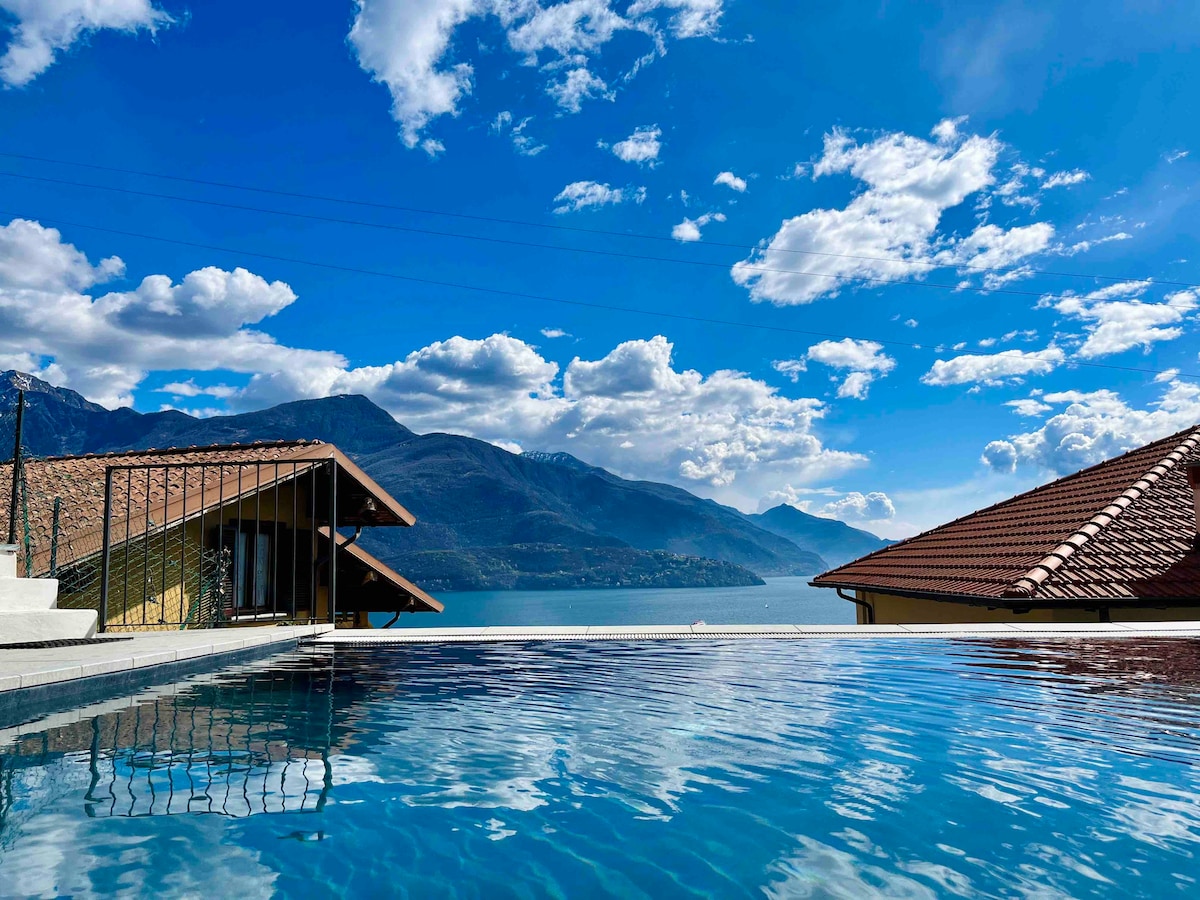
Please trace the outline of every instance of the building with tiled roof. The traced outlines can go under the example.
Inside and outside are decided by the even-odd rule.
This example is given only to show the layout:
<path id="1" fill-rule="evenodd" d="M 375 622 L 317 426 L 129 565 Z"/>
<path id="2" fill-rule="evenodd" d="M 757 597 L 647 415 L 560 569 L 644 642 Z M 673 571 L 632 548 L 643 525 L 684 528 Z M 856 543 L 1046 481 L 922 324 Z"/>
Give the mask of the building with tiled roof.
<path id="1" fill-rule="evenodd" d="M 59 607 L 95 608 L 107 629 L 193 627 L 292 620 L 325 621 L 339 613 L 441 611 L 443 605 L 355 544 L 360 530 L 369 526 L 410 526 L 415 517 L 334 445 L 315 441 L 292 441 L 49 458 L 23 461 L 17 505 L 18 574 L 33 577 L 52 577 L 60 580 Z M 9 509 L 13 463 L 0 464 L 0 509 Z M 330 545 L 331 522 L 339 529 L 355 528 L 354 538 L 339 532 L 335 550 Z"/>
<path id="2" fill-rule="evenodd" d="M 857 606 L 859 623 L 899 624 L 1020 620 L 1075 622 L 1200 619 L 1200 553 L 1197 549 L 1197 486 L 1200 482 L 1200 428 L 1192 428 L 890 546 L 816 577 L 812 585 L 833 588 Z"/>

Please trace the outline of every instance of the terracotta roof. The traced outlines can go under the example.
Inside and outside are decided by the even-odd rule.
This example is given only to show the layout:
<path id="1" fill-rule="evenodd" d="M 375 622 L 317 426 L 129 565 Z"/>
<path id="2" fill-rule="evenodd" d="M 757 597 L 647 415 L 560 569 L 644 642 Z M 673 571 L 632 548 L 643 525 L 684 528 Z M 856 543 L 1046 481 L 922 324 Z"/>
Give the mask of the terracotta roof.
<path id="1" fill-rule="evenodd" d="M 101 550 L 106 468 L 146 466 L 147 470 L 127 469 L 115 474 L 113 485 L 113 540 L 125 540 L 127 519 L 131 538 L 144 532 L 148 516 L 152 528 L 200 514 L 201 509 L 213 509 L 240 496 L 248 496 L 305 473 L 321 461 L 334 459 L 354 491 L 339 489 L 339 524 L 411 525 L 415 518 L 331 444 L 314 441 L 290 441 L 89 455 L 29 460 L 25 463 L 29 515 L 19 510 L 17 543 L 24 549 L 24 521 L 29 520 L 34 575 L 48 571 L 55 498 L 60 501 L 57 561 L 60 567 Z M 0 464 L 0 513 L 7 513 L 11 489 L 11 462 Z M 356 515 L 355 511 L 367 496 L 375 502 L 373 510 Z M 185 469 L 153 468 L 188 464 Z"/>
<path id="2" fill-rule="evenodd" d="M 1200 428 L 1192 428 L 883 549 L 817 577 L 814 585 L 1005 606 L 1076 606 L 1102 601 L 1106 604 L 1159 606 L 1200 603 L 1200 553 L 1193 549 L 1197 530 L 1186 466 L 1200 462 Z"/>

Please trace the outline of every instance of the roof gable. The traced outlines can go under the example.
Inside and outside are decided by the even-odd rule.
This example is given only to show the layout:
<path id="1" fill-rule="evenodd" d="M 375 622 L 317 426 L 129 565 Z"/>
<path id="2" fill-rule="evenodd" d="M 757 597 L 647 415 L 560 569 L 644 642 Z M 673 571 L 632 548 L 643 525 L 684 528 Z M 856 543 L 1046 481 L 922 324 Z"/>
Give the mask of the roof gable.
<path id="1" fill-rule="evenodd" d="M 813 584 L 1004 605 L 1071 605 L 1099 600 L 1129 603 L 1157 601 L 1176 602 L 1200 599 L 1200 564 L 1191 551 L 1196 533 L 1191 494 L 1185 464 L 1200 461 L 1200 429 L 1189 429 L 901 542 L 819 576 Z"/>

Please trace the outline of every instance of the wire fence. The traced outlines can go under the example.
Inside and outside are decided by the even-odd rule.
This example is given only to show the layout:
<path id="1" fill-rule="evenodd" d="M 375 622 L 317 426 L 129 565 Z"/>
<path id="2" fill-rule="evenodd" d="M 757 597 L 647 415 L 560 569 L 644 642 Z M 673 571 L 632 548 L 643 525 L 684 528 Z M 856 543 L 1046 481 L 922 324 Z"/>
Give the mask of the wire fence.
<path id="1" fill-rule="evenodd" d="M 59 579 L 59 608 L 96 609 L 101 630 L 132 630 L 210 628 L 243 620 L 314 621 L 332 565 L 334 550 L 316 527 L 336 505 L 334 468 L 330 461 L 224 460 L 106 465 L 103 485 L 96 484 L 96 469 L 75 477 L 61 461 L 26 458 L 14 478 L 18 575 Z"/>

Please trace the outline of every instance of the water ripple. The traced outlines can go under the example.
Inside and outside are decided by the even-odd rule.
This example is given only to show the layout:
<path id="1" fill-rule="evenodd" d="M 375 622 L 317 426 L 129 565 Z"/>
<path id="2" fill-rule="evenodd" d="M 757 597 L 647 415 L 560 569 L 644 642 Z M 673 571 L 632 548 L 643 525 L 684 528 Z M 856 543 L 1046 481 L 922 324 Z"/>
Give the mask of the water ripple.
<path id="1" fill-rule="evenodd" d="M 188 681 L 82 715 L 80 721 L 29 733 L 0 753 L 0 896 L 189 895 L 206 882 L 243 896 L 684 897 L 985 897 L 1192 896 L 1200 817 L 1200 645 L 1186 641 L 1054 643 L 921 640 L 558 644 L 312 649 Z"/>

